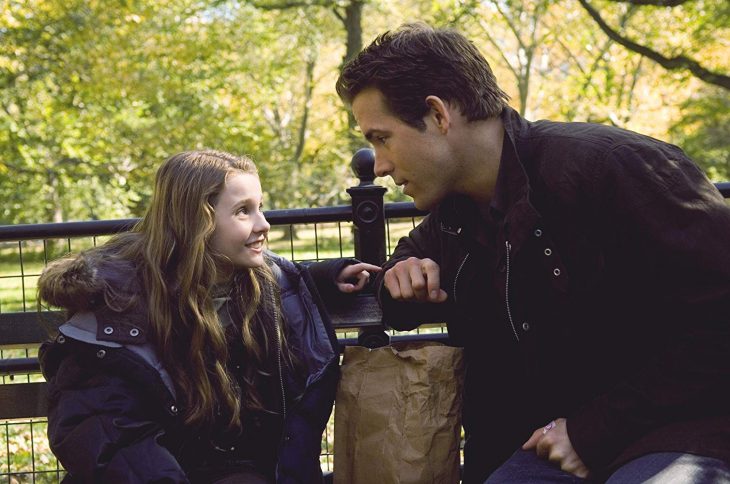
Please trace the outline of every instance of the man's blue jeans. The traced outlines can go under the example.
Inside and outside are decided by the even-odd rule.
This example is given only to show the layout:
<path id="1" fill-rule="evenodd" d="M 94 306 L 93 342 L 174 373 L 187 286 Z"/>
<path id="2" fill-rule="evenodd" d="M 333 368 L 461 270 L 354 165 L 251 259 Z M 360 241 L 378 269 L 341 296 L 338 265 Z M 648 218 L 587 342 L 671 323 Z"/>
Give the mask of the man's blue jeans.
<path id="1" fill-rule="evenodd" d="M 726 462 L 716 459 L 689 454 L 668 452 L 649 454 L 632 460 L 613 473 L 605 484 L 636 484 L 640 483 L 663 484 L 730 484 L 730 467 Z M 574 484 L 590 482 L 563 471 L 548 461 L 537 457 L 534 451 L 519 450 L 488 478 L 485 484 L 546 484 L 551 483 Z"/>

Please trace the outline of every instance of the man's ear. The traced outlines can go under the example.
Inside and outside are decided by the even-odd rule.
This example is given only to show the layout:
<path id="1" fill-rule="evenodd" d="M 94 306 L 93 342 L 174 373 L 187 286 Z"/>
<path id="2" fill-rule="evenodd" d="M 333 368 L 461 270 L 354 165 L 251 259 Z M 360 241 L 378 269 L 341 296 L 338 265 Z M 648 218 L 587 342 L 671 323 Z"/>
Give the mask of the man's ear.
<path id="1" fill-rule="evenodd" d="M 430 109 L 428 116 L 432 116 L 437 127 L 443 134 L 447 133 L 451 124 L 451 120 L 450 105 L 444 102 L 444 100 L 437 96 L 433 95 L 428 95 L 425 100 Z"/>

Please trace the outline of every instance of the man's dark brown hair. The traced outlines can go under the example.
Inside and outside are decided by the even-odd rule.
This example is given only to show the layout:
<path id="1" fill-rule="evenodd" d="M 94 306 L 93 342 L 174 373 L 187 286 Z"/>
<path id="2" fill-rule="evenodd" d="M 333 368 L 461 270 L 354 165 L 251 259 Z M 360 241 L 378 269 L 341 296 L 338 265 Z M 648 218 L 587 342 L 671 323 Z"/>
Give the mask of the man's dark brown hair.
<path id="1" fill-rule="evenodd" d="M 336 90 L 341 99 L 348 104 L 364 89 L 373 87 L 381 91 L 391 112 L 406 123 L 419 129 L 425 129 L 423 118 L 429 110 L 425 100 L 427 96 L 434 95 L 459 107 L 463 115 L 470 121 L 499 116 L 510 98 L 498 86 L 494 75 L 487 61 L 470 41 L 454 30 L 434 29 L 424 23 L 404 24 L 396 31 L 389 31 L 379 36 L 353 59 L 346 64 L 336 84 Z"/>

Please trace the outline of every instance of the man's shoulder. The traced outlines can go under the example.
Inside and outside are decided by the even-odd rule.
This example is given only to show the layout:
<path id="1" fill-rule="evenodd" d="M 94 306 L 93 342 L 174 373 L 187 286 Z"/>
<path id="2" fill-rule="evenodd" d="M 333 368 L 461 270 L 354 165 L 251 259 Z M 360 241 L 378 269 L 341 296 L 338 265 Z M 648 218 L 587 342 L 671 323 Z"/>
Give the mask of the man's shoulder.
<path id="1" fill-rule="evenodd" d="M 521 131 L 520 139 L 526 143 L 539 143 L 564 149 L 574 148 L 579 149 L 594 149 L 606 152 L 622 145 L 662 143 L 660 141 L 639 133 L 618 127 L 594 123 L 582 122 L 564 122 L 541 120 L 529 124 L 529 129 Z"/>

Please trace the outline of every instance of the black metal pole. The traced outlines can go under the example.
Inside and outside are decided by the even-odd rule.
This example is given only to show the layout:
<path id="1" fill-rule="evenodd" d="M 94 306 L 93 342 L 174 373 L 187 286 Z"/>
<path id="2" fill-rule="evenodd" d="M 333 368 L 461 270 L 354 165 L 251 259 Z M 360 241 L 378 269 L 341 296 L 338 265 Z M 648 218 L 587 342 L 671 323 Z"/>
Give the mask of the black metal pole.
<path id="1" fill-rule="evenodd" d="M 352 199 L 352 214 L 355 227 L 355 255 L 362 261 L 380 265 L 384 263 L 386 259 L 385 230 L 385 217 L 383 205 L 383 197 L 387 189 L 374 184 L 374 155 L 372 149 L 364 148 L 357 151 L 352 158 L 351 166 L 360 181 L 358 186 L 347 189 Z"/>
<path id="2" fill-rule="evenodd" d="M 362 148 L 355 153 L 351 162 L 351 167 L 360 181 L 358 186 L 347 189 L 352 199 L 352 213 L 354 225 L 354 238 L 355 256 L 362 261 L 382 266 L 386 259 L 386 243 L 385 218 L 383 197 L 387 189 L 374 184 L 374 151 L 368 148 Z M 384 326 L 360 329 L 358 333 L 358 345 L 374 348 L 387 345 L 391 341 L 389 336 L 384 330 Z"/>

